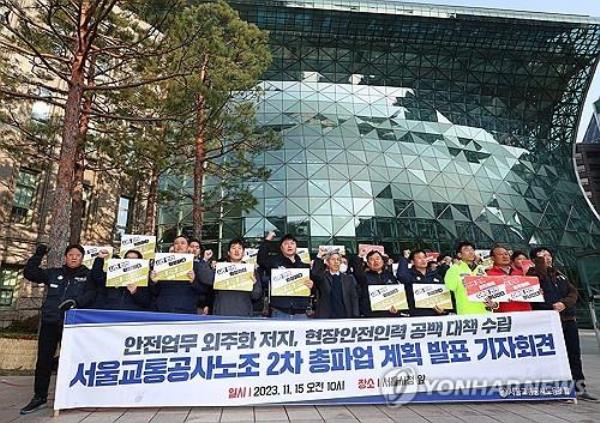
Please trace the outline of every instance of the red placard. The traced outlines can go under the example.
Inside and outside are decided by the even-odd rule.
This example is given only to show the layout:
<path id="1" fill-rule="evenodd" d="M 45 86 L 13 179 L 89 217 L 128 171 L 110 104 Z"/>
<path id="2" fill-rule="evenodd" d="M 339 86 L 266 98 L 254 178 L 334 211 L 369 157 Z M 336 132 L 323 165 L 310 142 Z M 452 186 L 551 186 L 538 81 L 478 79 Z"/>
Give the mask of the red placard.
<path id="1" fill-rule="evenodd" d="M 510 301 L 531 302 L 544 302 L 543 294 L 540 285 L 538 277 L 516 276 L 506 276 L 505 279 L 506 291 Z"/>
<path id="2" fill-rule="evenodd" d="M 498 302 L 507 300 L 506 285 L 504 280 L 505 276 L 474 276 L 468 275 L 463 278 L 463 283 L 467 292 L 469 300 L 475 302 L 485 302 L 486 299 L 490 299 Z"/>
<path id="3" fill-rule="evenodd" d="M 438 257 L 439 257 L 440 253 L 436 252 L 427 252 L 426 254 L 427 260 L 428 262 L 437 261 Z"/>
<path id="4" fill-rule="evenodd" d="M 381 253 L 381 254 L 385 254 L 385 251 L 384 246 L 380 245 L 364 244 L 359 244 L 358 247 L 359 252 L 364 251 L 366 255 L 367 254 L 371 251 L 377 251 Z"/>

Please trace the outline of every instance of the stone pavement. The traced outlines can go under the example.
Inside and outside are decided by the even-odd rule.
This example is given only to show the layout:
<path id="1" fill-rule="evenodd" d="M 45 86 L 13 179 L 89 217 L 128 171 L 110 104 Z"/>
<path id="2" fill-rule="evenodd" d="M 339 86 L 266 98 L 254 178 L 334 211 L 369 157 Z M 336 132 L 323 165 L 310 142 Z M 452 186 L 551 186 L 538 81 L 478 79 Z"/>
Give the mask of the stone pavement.
<path id="1" fill-rule="evenodd" d="M 357 422 L 380 423 L 494 423 L 498 422 L 519 423 L 531 422 L 548 423 L 600 423 L 600 403 L 581 402 L 574 404 L 563 402 L 479 403 L 427 405 L 419 404 L 392 408 L 385 406 L 297 406 L 225 408 L 219 407 L 143 409 L 111 409 L 105 410 L 85 409 L 64 411 L 56 418 L 51 417 L 51 408 L 26 416 L 19 416 L 19 410 L 31 397 L 33 382 L 32 377 L 0 377 L 0 423 L 159 423 L 250 422 L 333 422 L 346 423 Z M 600 395 L 600 350 L 592 331 L 581 331 L 584 367 L 588 386 L 591 392 Z"/>

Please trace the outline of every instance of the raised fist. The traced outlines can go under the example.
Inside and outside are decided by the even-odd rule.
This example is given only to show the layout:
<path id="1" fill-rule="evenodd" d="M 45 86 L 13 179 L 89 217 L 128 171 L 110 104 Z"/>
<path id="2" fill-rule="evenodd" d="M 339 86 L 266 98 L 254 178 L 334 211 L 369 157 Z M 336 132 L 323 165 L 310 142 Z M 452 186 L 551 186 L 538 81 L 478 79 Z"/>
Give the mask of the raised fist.
<path id="1" fill-rule="evenodd" d="M 48 253 L 49 249 L 47 245 L 43 244 L 38 244 L 35 251 L 35 255 L 40 256 L 44 256 Z"/>

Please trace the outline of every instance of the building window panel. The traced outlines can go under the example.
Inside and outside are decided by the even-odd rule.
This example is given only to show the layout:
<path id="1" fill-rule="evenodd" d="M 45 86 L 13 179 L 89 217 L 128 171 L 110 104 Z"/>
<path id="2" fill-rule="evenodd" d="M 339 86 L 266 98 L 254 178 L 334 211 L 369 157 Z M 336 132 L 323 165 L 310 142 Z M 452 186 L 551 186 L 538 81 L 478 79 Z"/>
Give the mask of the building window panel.
<path id="1" fill-rule="evenodd" d="M 20 169 L 16 180 L 11 213 L 11 222 L 23 224 L 31 224 L 36 200 L 39 181 L 39 172 L 27 169 Z"/>

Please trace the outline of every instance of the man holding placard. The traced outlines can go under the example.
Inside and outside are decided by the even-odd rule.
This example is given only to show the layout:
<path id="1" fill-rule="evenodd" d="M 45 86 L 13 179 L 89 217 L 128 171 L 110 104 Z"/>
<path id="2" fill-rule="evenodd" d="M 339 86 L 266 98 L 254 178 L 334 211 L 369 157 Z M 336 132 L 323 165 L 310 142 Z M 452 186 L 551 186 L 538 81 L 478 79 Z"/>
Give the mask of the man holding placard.
<path id="1" fill-rule="evenodd" d="M 507 249 L 501 246 L 497 246 L 492 248 L 489 254 L 493 262 L 492 267 L 486 270 L 487 275 L 492 276 L 524 276 L 522 270 L 511 265 L 511 258 Z M 531 311 L 532 308 L 530 302 L 518 301 L 501 301 L 496 311 L 501 312 Z"/>
<path id="2" fill-rule="evenodd" d="M 457 314 L 484 314 L 489 312 L 488 308 L 498 308 L 498 303 L 486 299 L 481 302 L 471 301 L 468 296 L 467 291 L 463 280 L 465 276 L 485 275 L 484 269 L 477 266 L 476 260 L 475 247 L 471 242 L 463 241 L 458 244 L 457 249 L 457 255 L 460 261 L 452 265 L 446 273 L 444 281 L 446 286 L 455 296 Z"/>
<path id="3" fill-rule="evenodd" d="M 210 280 L 213 276 L 211 269 L 205 261 L 194 261 L 192 254 L 188 254 L 189 244 L 185 236 L 180 235 L 175 238 L 172 248 L 173 252 L 163 254 L 157 253 L 153 269 L 150 274 L 151 281 L 150 288 L 155 298 L 157 311 L 187 314 L 197 314 L 198 303 L 202 295 L 206 295 L 211 285 Z"/>
<path id="4" fill-rule="evenodd" d="M 283 237 L 279 245 L 279 252 L 274 255 L 269 255 L 269 247 L 268 242 L 273 241 L 276 232 L 271 231 L 260 246 L 257 257 L 257 262 L 270 278 L 269 293 L 269 304 L 272 317 L 292 319 L 306 319 L 311 308 L 310 295 L 314 285 L 310 275 L 310 264 L 304 263 L 297 253 L 297 242 L 294 236 L 289 234 Z"/>
<path id="5" fill-rule="evenodd" d="M 97 294 L 94 307 L 100 309 L 138 311 L 151 310 L 152 298 L 147 286 L 149 274 L 149 260 L 143 260 L 142 254 L 136 250 L 129 250 L 126 254 L 124 259 L 109 259 L 109 251 L 102 248 L 95 259 L 89 276 L 96 286 Z M 108 264 L 107 268 L 108 274 L 104 271 L 105 261 Z"/>
<path id="6" fill-rule="evenodd" d="M 355 277 L 358 281 L 360 314 L 367 317 L 398 317 L 400 310 L 408 310 L 408 305 L 404 288 L 398 282 L 392 272 L 386 268 L 383 256 L 381 252 L 376 250 L 370 250 L 364 245 L 357 256 L 352 257 L 351 262 Z M 366 269 L 364 261 L 366 257 Z"/>
<path id="7" fill-rule="evenodd" d="M 253 315 L 253 302 L 259 301 L 262 296 L 262 287 L 255 271 L 255 265 L 251 263 L 244 263 L 245 251 L 245 245 L 241 239 L 235 239 L 229 242 L 228 251 L 228 261 L 217 263 L 213 278 L 207 282 L 212 282 L 215 297 L 214 302 L 213 315 L 249 317 Z"/>
<path id="8" fill-rule="evenodd" d="M 404 285 L 406 292 L 410 316 L 438 316 L 446 313 L 446 310 L 453 309 L 450 292 L 444 285 L 437 272 L 428 270 L 428 264 L 431 260 L 427 253 L 423 250 L 415 250 L 409 253 L 408 258 L 402 257 L 400 258 L 396 275 L 399 282 Z M 408 268 L 410 262 L 413 266 Z"/>

